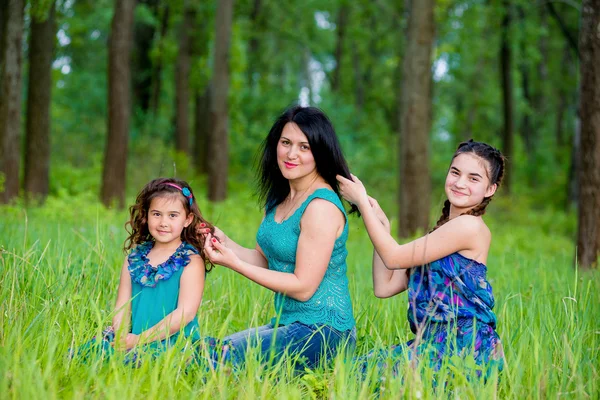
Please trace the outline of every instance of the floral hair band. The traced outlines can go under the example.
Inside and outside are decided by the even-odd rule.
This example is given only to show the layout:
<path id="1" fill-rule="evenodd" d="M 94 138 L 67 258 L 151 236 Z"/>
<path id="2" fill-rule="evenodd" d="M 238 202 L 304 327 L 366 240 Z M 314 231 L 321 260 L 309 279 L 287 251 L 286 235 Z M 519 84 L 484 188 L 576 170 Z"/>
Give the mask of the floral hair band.
<path id="1" fill-rule="evenodd" d="M 189 188 L 187 187 L 180 187 L 180 186 L 173 183 L 168 182 L 164 184 L 175 188 L 176 188 L 181 191 L 183 195 L 187 198 L 189 202 L 189 206 L 191 207 L 193 203 L 193 196 Z"/>

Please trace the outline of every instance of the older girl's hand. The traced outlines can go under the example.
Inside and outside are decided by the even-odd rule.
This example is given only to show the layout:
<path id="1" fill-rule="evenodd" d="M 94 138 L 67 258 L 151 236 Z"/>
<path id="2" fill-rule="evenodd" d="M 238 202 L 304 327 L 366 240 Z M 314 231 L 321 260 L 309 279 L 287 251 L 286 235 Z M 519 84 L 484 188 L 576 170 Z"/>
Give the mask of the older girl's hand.
<path id="1" fill-rule="evenodd" d="M 339 184 L 339 189 L 340 193 L 344 199 L 356 205 L 360 208 L 362 206 L 369 206 L 369 201 L 366 189 L 360 180 L 355 176 L 351 174 L 352 181 L 340 175 L 337 175 L 336 178 Z"/>
<path id="2" fill-rule="evenodd" d="M 217 264 L 224 266 L 228 268 L 235 269 L 236 266 L 240 261 L 239 257 L 229 248 L 216 237 L 215 237 L 209 233 L 207 233 L 204 245 L 204 250 L 205 254 L 212 263 Z"/>

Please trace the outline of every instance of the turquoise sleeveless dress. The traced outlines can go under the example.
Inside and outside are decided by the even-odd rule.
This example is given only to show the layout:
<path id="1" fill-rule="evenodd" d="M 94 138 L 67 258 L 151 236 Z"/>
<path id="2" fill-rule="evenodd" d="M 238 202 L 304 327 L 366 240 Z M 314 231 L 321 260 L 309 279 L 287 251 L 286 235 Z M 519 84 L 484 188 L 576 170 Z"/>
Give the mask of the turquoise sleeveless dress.
<path id="1" fill-rule="evenodd" d="M 189 264 L 191 255 L 198 254 L 198 250 L 184 241 L 166 261 L 155 267 L 150 265 L 147 256 L 155 242 L 149 241 L 141 244 L 132 249 L 128 255 L 128 268 L 131 279 L 132 288 L 130 332 L 138 335 L 158 323 L 177 308 L 180 284 L 180 279 L 185 267 Z M 134 362 L 138 357 L 139 351 L 156 355 L 174 345 L 181 333 L 192 342 L 200 341 L 199 326 L 197 316 L 181 330 L 160 341 L 154 341 L 129 352 L 126 362 Z M 113 328 L 109 327 L 103 333 L 101 338 L 95 338 L 78 349 L 77 354 L 87 358 L 93 354 L 97 355 L 110 356 L 114 354 L 112 344 L 115 336 Z"/>
<path id="2" fill-rule="evenodd" d="M 503 370 L 504 356 L 501 342 L 496 330 L 496 316 L 492 310 L 495 302 L 491 286 L 486 277 L 488 268 L 483 264 L 468 258 L 456 252 L 424 266 L 412 268 L 408 286 L 408 319 L 411 330 L 418 337 L 402 345 L 392 347 L 391 354 L 384 352 L 384 356 L 403 358 L 406 352 L 409 360 L 416 358 L 421 362 L 426 361 L 433 370 L 439 370 L 444 362 L 456 355 L 463 359 L 469 358 L 475 361 L 475 372 L 477 376 L 489 377 L 490 372 Z M 377 354 L 372 352 L 369 357 Z"/>
<path id="3" fill-rule="evenodd" d="M 348 224 L 346 221 L 342 234 L 336 239 L 329 263 L 322 281 L 313 296 L 305 302 L 298 301 L 281 293 L 275 293 L 275 308 L 277 315 L 271 320 L 272 324 L 286 325 L 295 322 L 300 322 L 308 325 L 315 324 L 324 324 L 332 327 L 339 331 L 345 331 L 354 328 L 355 323 L 348 285 L 346 260 L 347 256 L 346 242 L 348 238 Z M 300 232 L 300 221 L 305 210 L 313 199 L 318 198 L 328 200 L 337 206 L 347 218 L 344 208 L 337 194 L 329 189 L 321 188 L 312 193 L 290 217 L 280 223 L 275 222 L 275 207 L 267 213 L 257 233 L 257 241 L 268 261 L 269 269 L 281 272 L 293 273 L 296 265 L 296 253 Z"/>
<path id="4" fill-rule="evenodd" d="M 313 296 L 305 302 L 296 300 L 282 293 L 275 293 L 275 315 L 269 324 L 231 334 L 224 339 L 227 349 L 223 358 L 231 361 L 235 366 L 245 363 L 248 348 L 257 347 L 263 361 L 276 360 L 290 355 L 297 371 L 313 368 L 322 362 L 328 362 L 341 352 L 352 351 L 356 342 L 355 323 L 348 285 L 346 259 L 347 255 L 346 244 L 348 236 L 348 223 L 346 219 L 342 234 L 336 239 L 325 275 Z M 287 273 L 293 273 L 296 265 L 296 254 L 300 232 L 300 220 L 310 202 L 318 197 L 334 203 L 346 217 L 341 200 L 332 190 L 321 188 L 310 195 L 290 217 L 280 223 L 275 222 L 275 207 L 267 212 L 257 233 L 257 241 L 267 259 L 269 269 Z"/>

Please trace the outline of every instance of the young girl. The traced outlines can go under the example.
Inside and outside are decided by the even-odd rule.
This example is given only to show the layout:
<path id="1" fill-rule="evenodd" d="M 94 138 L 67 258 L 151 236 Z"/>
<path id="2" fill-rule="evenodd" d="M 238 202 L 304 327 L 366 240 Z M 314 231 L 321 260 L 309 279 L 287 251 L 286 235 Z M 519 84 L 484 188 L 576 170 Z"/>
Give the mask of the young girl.
<path id="1" fill-rule="evenodd" d="M 198 320 L 196 315 L 201 302 L 206 272 L 203 250 L 203 238 L 195 234 L 197 227 L 212 230 L 212 226 L 202 217 L 190 187 L 186 182 L 174 179 L 160 178 L 148 183 L 137 196 L 136 203 L 130 207 L 130 219 L 127 223 L 131 229 L 129 236 L 126 240 L 124 250 L 129 252 L 122 266 L 114 316 L 111 327 L 105 330 L 101 342 L 94 339 L 79 350 L 80 354 L 90 350 L 112 355 L 115 349 L 127 352 L 138 346 L 155 354 L 173 345 L 181 334 L 194 343 L 200 339 Z M 137 352 L 131 354 L 135 360 Z"/>
<path id="2" fill-rule="evenodd" d="M 373 279 L 375 295 L 381 298 L 391 297 L 408 289 L 409 310 L 408 317 L 412 331 L 417 337 L 403 346 L 395 346 L 390 355 L 399 357 L 407 350 L 409 360 L 427 359 L 435 370 L 440 369 L 444 357 L 455 355 L 472 357 L 478 366 L 477 374 L 492 372 L 491 367 L 501 370 L 503 366 L 503 353 L 500 340 L 495 330 L 496 318 L 493 312 L 494 300 L 491 287 L 486 278 L 486 263 L 492 235 L 481 217 L 501 182 L 504 171 L 504 158 L 498 150 L 486 144 L 470 141 L 460 144 L 452 159 L 445 183 L 445 192 L 448 198 L 435 228 L 427 235 L 406 244 L 398 244 L 390 234 L 389 221 L 375 200 L 369 197 L 361 181 L 353 175 L 353 181 L 339 176 L 340 192 L 345 199 L 357 205 L 361 213 L 370 238 L 374 245 Z"/>

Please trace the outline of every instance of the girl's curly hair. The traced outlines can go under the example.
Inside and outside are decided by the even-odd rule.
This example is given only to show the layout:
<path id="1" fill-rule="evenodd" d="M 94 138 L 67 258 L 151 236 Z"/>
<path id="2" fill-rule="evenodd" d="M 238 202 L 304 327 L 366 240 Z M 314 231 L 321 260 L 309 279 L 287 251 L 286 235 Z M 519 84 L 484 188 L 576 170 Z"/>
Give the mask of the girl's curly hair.
<path id="1" fill-rule="evenodd" d="M 207 272 L 211 270 L 213 266 L 205 255 L 204 248 L 204 235 L 198 234 L 199 224 L 202 223 L 206 224 L 203 228 L 209 228 L 211 233 L 214 233 L 214 226 L 203 218 L 192 190 L 188 183 L 182 180 L 171 178 L 157 178 L 147 183 L 137 196 L 135 204 L 129 208 L 130 218 L 125 225 L 125 227 L 129 235 L 125 241 L 124 246 L 124 251 L 128 251 L 133 247 L 144 242 L 154 240 L 149 231 L 148 224 L 148 210 L 153 199 L 160 197 L 175 197 L 179 198 L 186 212 L 186 217 L 191 213 L 194 217 L 190 225 L 184 228 L 181 234 L 181 240 L 186 242 L 195 247 L 198 251 L 206 267 Z M 190 190 L 187 197 L 179 188 Z"/>

